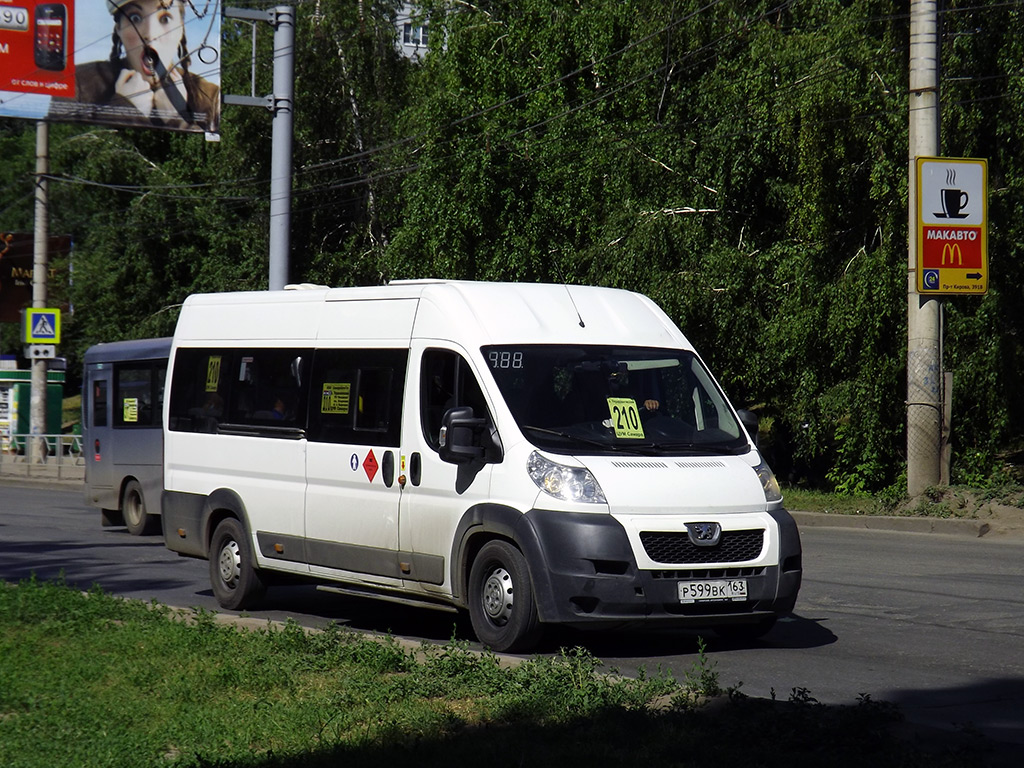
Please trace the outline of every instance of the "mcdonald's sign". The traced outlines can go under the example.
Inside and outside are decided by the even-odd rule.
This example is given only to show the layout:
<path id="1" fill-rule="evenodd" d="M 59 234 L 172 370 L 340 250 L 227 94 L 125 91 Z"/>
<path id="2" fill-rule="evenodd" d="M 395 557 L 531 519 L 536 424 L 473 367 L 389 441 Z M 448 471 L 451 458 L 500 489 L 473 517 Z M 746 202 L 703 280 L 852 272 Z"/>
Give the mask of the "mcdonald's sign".
<path id="1" fill-rule="evenodd" d="M 943 245 L 942 260 L 942 266 L 946 266 L 946 256 L 949 255 L 949 266 L 963 266 L 963 257 L 959 243 L 946 243 Z"/>
<path id="2" fill-rule="evenodd" d="M 950 158 L 917 158 L 917 292 L 924 294 L 984 294 L 987 290 L 987 161 L 982 159 Z"/>

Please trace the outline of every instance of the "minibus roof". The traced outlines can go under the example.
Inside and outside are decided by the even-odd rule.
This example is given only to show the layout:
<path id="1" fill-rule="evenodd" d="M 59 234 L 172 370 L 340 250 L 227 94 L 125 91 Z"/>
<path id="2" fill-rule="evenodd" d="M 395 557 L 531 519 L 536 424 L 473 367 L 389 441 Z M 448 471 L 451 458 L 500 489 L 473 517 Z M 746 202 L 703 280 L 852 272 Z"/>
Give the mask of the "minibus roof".
<path id="1" fill-rule="evenodd" d="M 83 361 L 86 364 L 106 362 L 115 362 L 127 360 L 142 360 L 168 358 L 173 340 L 170 336 L 161 338 L 151 338 L 102 343 L 92 346 L 86 351 Z"/>
<path id="2" fill-rule="evenodd" d="M 382 286 L 334 288 L 307 285 L 293 290 L 192 295 L 186 300 L 176 332 L 179 339 L 249 338 L 288 339 L 317 338 L 321 318 L 334 317 L 360 318 L 360 310 L 322 314 L 315 305 L 362 301 L 374 302 L 395 301 L 393 312 L 367 308 L 366 317 L 372 316 L 380 328 L 340 328 L 341 333 L 364 338 L 431 338 L 456 340 L 468 348 L 494 344 L 589 344 L 667 347 L 693 349 L 669 317 L 648 297 L 620 289 L 562 284 L 423 280 L 401 280 Z M 240 305 L 250 307 L 244 318 L 200 310 Z M 404 311 L 404 307 L 415 307 L 414 312 Z"/>

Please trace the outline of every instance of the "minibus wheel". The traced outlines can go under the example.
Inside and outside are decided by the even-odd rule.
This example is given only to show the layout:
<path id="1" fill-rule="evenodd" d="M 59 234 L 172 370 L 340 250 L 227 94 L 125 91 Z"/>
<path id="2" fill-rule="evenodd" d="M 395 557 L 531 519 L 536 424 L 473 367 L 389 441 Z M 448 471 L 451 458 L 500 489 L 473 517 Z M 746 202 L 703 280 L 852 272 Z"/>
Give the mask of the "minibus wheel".
<path id="1" fill-rule="evenodd" d="M 528 650 L 536 644 L 542 632 L 527 563 L 521 552 L 510 543 L 502 540 L 493 540 L 483 546 L 472 564 L 468 591 L 470 619 L 476 636 L 483 644 L 498 652 L 515 652 Z"/>
<path id="2" fill-rule="evenodd" d="M 258 572 L 253 566 L 252 552 L 244 529 L 240 522 L 233 518 L 227 518 L 217 525 L 211 543 L 209 555 L 210 578 L 214 594 L 220 606 L 230 610 L 239 610 L 252 606 L 259 601 L 265 591 L 265 586 Z"/>
<path id="3" fill-rule="evenodd" d="M 122 502 L 122 511 L 124 522 L 129 533 L 136 536 L 154 532 L 156 520 L 147 513 L 144 497 L 140 483 L 136 480 L 130 480 L 125 487 Z"/>

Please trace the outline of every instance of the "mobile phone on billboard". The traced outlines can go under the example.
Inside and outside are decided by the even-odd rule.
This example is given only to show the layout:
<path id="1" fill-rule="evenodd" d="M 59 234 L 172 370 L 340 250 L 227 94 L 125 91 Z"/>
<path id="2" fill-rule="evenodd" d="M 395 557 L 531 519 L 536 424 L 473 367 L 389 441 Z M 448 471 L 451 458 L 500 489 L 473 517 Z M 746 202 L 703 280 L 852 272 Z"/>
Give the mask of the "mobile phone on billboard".
<path id="1" fill-rule="evenodd" d="M 35 63 L 37 67 L 48 70 L 59 71 L 65 68 L 67 59 L 66 52 L 66 32 L 67 14 L 66 5 L 59 3 L 38 4 L 35 13 Z"/>

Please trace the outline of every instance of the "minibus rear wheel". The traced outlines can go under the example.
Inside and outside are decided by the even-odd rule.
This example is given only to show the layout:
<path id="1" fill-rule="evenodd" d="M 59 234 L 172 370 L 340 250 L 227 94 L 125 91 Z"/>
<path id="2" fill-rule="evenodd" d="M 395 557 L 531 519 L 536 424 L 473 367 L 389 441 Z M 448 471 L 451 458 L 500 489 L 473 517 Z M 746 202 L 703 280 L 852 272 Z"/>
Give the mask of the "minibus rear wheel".
<path id="1" fill-rule="evenodd" d="M 259 601 L 265 591 L 265 586 L 258 571 L 254 568 L 251 549 L 244 528 L 239 521 L 233 518 L 226 518 L 217 525 L 211 543 L 209 561 L 211 583 L 216 599 L 221 607 L 231 610 L 240 610 L 252 606 Z"/>
<path id="2" fill-rule="evenodd" d="M 156 532 L 156 525 L 157 521 L 154 516 L 149 515 L 147 511 L 141 485 L 138 481 L 133 479 L 126 484 L 122 499 L 122 510 L 124 522 L 129 533 L 137 536 Z"/>
<path id="3" fill-rule="evenodd" d="M 529 650 L 539 641 L 543 628 L 539 621 L 536 603 L 526 560 L 518 549 L 510 543 L 502 540 L 492 540 L 483 546 L 472 564 L 468 591 L 470 619 L 476 636 L 482 643 L 497 652 L 516 652 Z"/>

